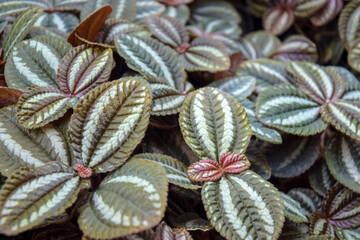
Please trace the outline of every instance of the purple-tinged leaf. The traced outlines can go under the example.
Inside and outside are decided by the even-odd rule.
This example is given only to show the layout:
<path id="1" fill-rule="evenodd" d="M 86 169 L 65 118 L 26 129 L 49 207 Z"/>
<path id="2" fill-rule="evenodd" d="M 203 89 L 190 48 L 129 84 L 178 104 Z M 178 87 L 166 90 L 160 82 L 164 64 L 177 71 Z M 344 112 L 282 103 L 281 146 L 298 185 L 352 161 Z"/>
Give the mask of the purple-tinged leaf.
<path id="1" fill-rule="evenodd" d="M 240 173 L 248 169 L 251 165 L 249 161 L 245 155 L 241 153 L 239 154 L 235 154 L 228 152 L 224 153 L 220 156 L 220 166 L 223 171 L 229 173 Z"/>
<path id="2" fill-rule="evenodd" d="M 22 91 L 17 89 L 4 87 L 0 87 L 0 108 L 8 106 L 14 104 L 16 104 L 18 100 L 21 96 L 23 93 Z"/>
<path id="3" fill-rule="evenodd" d="M 161 222 L 157 227 L 154 236 L 154 240 L 191 240 L 193 239 L 187 230 L 183 228 L 174 228 L 174 229 L 169 226 L 164 222 Z"/>
<path id="4" fill-rule="evenodd" d="M 319 27 L 324 25 L 328 23 L 335 18 L 338 13 L 342 10 L 343 4 L 343 0 L 327 0 L 326 4 L 317 12 L 310 18 L 311 23 L 316 26 Z"/>
<path id="5" fill-rule="evenodd" d="M 219 165 L 216 161 L 209 159 L 203 159 L 189 166 L 187 172 L 189 178 L 194 181 L 204 182 L 211 181 L 215 181 L 221 178 L 223 174 L 223 172 Z"/>
<path id="6" fill-rule="evenodd" d="M 281 6 L 267 10 L 263 16 L 263 23 L 264 29 L 276 35 L 279 35 L 283 33 L 291 27 L 294 22 L 295 18 L 293 11 L 286 6 Z"/>
<path id="7" fill-rule="evenodd" d="M 335 232 L 335 230 L 333 226 L 328 222 L 325 216 L 319 212 L 316 211 L 312 213 L 310 217 L 310 231 L 311 235 L 320 236 L 318 235 L 323 235 L 334 236 Z M 330 239 L 330 238 L 331 237 L 327 238 Z"/>
<path id="8" fill-rule="evenodd" d="M 165 3 L 166 5 L 173 6 L 177 6 L 185 4 L 188 4 L 194 1 L 192 0 L 158 0 L 158 2 Z"/>

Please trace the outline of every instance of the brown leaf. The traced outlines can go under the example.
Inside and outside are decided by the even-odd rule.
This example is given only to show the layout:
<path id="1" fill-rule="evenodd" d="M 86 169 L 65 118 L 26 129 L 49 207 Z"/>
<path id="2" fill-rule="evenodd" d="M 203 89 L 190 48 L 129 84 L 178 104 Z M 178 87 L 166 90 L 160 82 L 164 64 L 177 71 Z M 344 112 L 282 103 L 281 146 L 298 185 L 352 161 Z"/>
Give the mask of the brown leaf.
<path id="1" fill-rule="evenodd" d="M 190 179 L 194 181 L 204 182 L 209 181 L 215 181 L 221 178 L 223 174 L 222 170 L 217 162 L 211 159 L 203 159 L 193 164 L 188 167 L 187 174 Z"/>
<path id="2" fill-rule="evenodd" d="M 0 87 L 0 108 L 14 104 L 16 104 L 18 100 L 21 96 L 24 93 L 20 90 L 11 88 L 4 87 Z"/>
<path id="3" fill-rule="evenodd" d="M 239 154 L 235 154 L 228 152 L 223 154 L 222 154 L 220 158 L 220 165 L 224 172 L 231 173 L 240 173 L 248 169 L 250 166 L 251 165 L 249 161 L 245 155 L 241 153 Z"/>

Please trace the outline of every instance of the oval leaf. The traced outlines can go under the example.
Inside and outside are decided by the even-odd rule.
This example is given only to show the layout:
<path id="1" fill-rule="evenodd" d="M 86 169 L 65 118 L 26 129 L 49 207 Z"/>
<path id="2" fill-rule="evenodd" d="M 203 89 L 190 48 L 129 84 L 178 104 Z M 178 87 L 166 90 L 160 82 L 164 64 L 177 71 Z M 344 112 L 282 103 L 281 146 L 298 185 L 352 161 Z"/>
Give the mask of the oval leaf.
<path id="1" fill-rule="evenodd" d="M 287 194 L 298 202 L 302 208 L 304 214 L 308 217 L 310 217 L 310 213 L 321 210 L 321 204 L 322 200 L 318 194 L 314 191 L 310 189 L 306 188 L 292 188 Z"/>
<path id="2" fill-rule="evenodd" d="M 223 174 L 223 172 L 219 165 L 216 161 L 209 159 L 203 159 L 189 166 L 187 170 L 187 174 L 191 180 L 201 182 L 206 182 L 215 181 L 221 178 Z"/>
<path id="3" fill-rule="evenodd" d="M 336 183 L 336 181 L 332 176 L 325 162 L 320 159 L 315 164 L 310 170 L 309 173 L 309 182 L 312 189 L 319 194 L 319 195 L 324 196 L 326 192 L 330 189 L 332 185 Z"/>
<path id="4" fill-rule="evenodd" d="M 343 41 L 344 42 L 347 49 L 351 49 L 360 39 L 360 26 L 359 21 L 356 20 L 360 18 L 360 1 L 351 1 L 350 3 L 346 4 L 346 5 L 343 9 L 340 15 L 338 26 L 338 30 L 340 37 Z"/>
<path id="5" fill-rule="evenodd" d="M 257 78 L 249 76 L 249 77 L 242 76 L 242 74 L 237 76 L 225 78 L 217 81 L 212 82 L 209 86 L 218 88 L 221 90 L 236 96 L 242 97 L 244 98 L 250 96 L 253 92 L 255 89 L 256 79 Z"/>
<path id="6" fill-rule="evenodd" d="M 328 23 L 335 18 L 338 13 L 342 10 L 343 4 L 343 0 L 327 0 L 325 6 L 324 6 L 314 15 L 310 18 L 311 23 L 317 27 L 322 26 Z"/>
<path id="7" fill-rule="evenodd" d="M 136 3 L 136 10 L 137 8 L 135 20 L 139 22 L 144 22 L 147 17 L 155 15 L 159 15 L 163 13 L 165 10 L 166 9 L 165 6 L 157 1 L 153 0 L 137 0 Z M 133 0 L 129 0 L 131 1 Z"/>
<path id="8" fill-rule="evenodd" d="M 334 240 L 335 233 L 335 229 L 320 212 L 314 212 L 311 214 L 310 221 L 310 232 L 312 236 L 312 239 L 316 240 L 320 239 L 320 240 L 324 239 L 329 239 Z"/>
<path id="9" fill-rule="evenodd" d="M 301 207 L 299 202 L 298 202 L 286 194 L 281 192 L 280 192 L 282 196 L 284 202 L 285 210 L 285 217 L 289 219 L 294 222 L 299 223 L 307 223 L 308 221 L 305 210 Z"/>
<path id="10" fill-rule="evenodd" d="M 245 155 L 241 153 L 239 154 L 235 154 L 227 152 L 222 154 L 219 161 L 221 169 L 225 172 L 228 173 L 240 173 L 246 170 L 250 167 L 250 163 L 246 156 Z"/>
<path id="11" fill-rule="evenodd" d="M 263 23 L 264 29 L 276 35 L 280 35 L 286 31 L 291 27 L 294 22 L 295 18 L 293 11 L 287 7 L 279 5 L 279 7 L 273 8 L 270 9 L 265 12 L 263 16 Z"/>
<path id="12" fill-rule="evenodd" d="M 178 239 L 185 240 L 191 240 L 193 239 L 187 230 L 182 228 L 177 228 L 173 229 L 170 227 L 164 222 L 163 222 L 157 226 L 154 236 L 154 240 L 180 240 Z"/>

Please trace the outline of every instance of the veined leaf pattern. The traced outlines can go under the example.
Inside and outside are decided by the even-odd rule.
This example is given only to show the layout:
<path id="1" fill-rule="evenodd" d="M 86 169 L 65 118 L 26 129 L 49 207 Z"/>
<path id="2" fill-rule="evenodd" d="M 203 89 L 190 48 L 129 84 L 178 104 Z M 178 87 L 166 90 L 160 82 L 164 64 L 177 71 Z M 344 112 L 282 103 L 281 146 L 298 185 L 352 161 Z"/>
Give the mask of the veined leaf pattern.
<path id="1" fill-rule="evenodd" d="M 307 223 L 308 221 L 305 210 L 299 205 L 301 204 L 286 194 L 281 192 L 281 195 L 283 199 L 285 208 L 285 217 L 289 219 L 294 222 L 299 223 Z"/>
<path id="2" fill-rule="evenodd" d="M 170 227 L 164 222 L 163 222 L 157 226 L 154 236 L 154 240 L 176 240 L 180 239 L 185 240 L 193 240 L 193 239 L 190 234 L 186 229 L 182 228 L 174 228 L 174 229 Z"/>

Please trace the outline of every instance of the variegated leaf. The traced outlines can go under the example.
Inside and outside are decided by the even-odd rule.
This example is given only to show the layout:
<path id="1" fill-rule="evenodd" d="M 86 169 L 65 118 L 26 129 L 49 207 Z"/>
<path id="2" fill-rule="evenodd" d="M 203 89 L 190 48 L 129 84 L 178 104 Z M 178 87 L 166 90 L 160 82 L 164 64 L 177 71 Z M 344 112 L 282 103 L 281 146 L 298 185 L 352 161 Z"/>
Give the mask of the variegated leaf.
<path id="1" fill-rule="evenodd" d="M 141 37 L 150 37 L 151 34 L 145 27 L 138 24 L 129 22 L 126 20 L 114 18 L 109 18 L 103 25 L 98 37 L 98 42 L 106 44 L 114 44 L 115 37 L 121 34 L 128 34 L 135 35 Z"/>
<path id="2" fill-rule="evenodd" d="M 174 228 L 174 229 L 169 226 L 164 222 L 161 222 L 157 227 L 154 236 L 154 240 L 193 240 L 193 239 L 187 230 L 183 228 Z"/>
<path id="3" fill-rule="evenodd" d="M 286 220 L 281 234 L 279 238 L 279 240 L 300 240 L 305 239 L 310 235 L 309 232 L 309 228 L 308 224 L 302 223 L 301 224 L 295 223 L 289 220 Z"/>
<path id="4" fill-rule="evenodd" d="M 360 226 L 360 194 L 351 191 L 340 184 L 336 183 L 326 194 L 324 197 L 322 207 L 322 211 L 324 215 L 330 223 L 334 226 L 342 228 L 355 228 Z"/>
<path id="5" fill-rule="evenodd" d="M 287 38 L 276 48 L 275 52 L 272 56 L 273 59 L 284 61 L 301 61 L 316 62 L 318 58 L 318 54 L 316 44 L 306 37 L 302 35 L 292 35 Z"/>
<path id="6" fill-rule="evenodd" d="M 150 75 L 154 77 L 163 77 L 169 85 L 182 93 L 185 91 L 185 81 L 186 75 L 180 59 L 175 51 L 169 47 L 154 39 L 150 38 L 145 38 L 123 34 L 116 37 L 115 41 L 118 53 L 126 60 L 128 66 L 144 75 Z"/>
<path id="7" fill-rule="evenodd" d="M 341 240 L 356 240 L 360 239 L 360 228 L 352 229 L 347 229 L 335 228 L 337 237 Z"/>
<path id="8" fill-rule="evenodd" d="M 10 176 L 2 188 L 0 196 L 0 232 L 9 235 L 14 235 L 32 228 L 40 224 L 45 220 L 59 215 L 74 203 L 80 190 L 84 188 L 88 188 L 91 185 L 89 180 L 82 179 L 71 169 L 59 163 L 52 162 L 35 169 L 21 168 Z"/>
<path id="9" fill-rule="evenodd" d="M 141 159 L 134 159 L 127 162 L 123 167 L 107 176 L 101 183 L 95 192 L 91 195 L 80 209 L 80 215 L 78 220 L 80 228 L 84 234 L 92 238 L 101 239 L 107 239 L 119 237 L 151 228 L 158 224 L 164 215 L 166 205 L 168 184 L 165 170 L 157 163 Z"/>
<path id="10" fill-rule="evenodd" d="M 71 33 L 77 26 L 79 24 L 79 20 L 74 14 L 63 12 L 55 12 L 53 13 L 43 13 L 36 22 L 34 26 L 42 26 L 56 29 L 67 33 Z"/>
<path id="11" fill-rule="evenodd" d="M 7 34 L 2 45 L 2 48 L 4 52 L 2 58 L 3 60 L 7 60 L 7 59 L 15 45 L 21 41 L 26 35 L 31 27 L 35 24 L 36 20 L 39 18 L 43 11 L 41 7 L 30 7 L 18 16 L 12 25 L 10 30 Z"/>
<path id="12" fill-rule="evenodd" d="M 271 169 L 267 160 L 266 157 L 262 151 L 258 150 L 262 148 L 262 143 L 258 141 L 254 140 L 256 142 L 250 142 L 249 146 L 246 151 L 245 155 L 249 160 L 251 164 L 250 169 L 251 170 L 261 176 L 263 179 L 268 180 L 271 176 Z"/>
<path id="13" fill-rule="evenodd" d="M 176 49 L 181 47 L 182 44 L 187 44 L 189 41 L 189 36 L 184 25 L 181 22 L 174 18 L 163 16 L 151 16 L 147 18 L 147 26 L 151 33 L 157 38 L 161 41 L 167 44 Z"/>
<path id="14" fill-rule="evenodd" d="M 345 91 L 344 92 L 341 98 L 341 99 L 349 101 L 360 101 L 360 82 L 351 72 L 346 69 L 342 67 L 336 67 L 342 74 L 344 76 L 346 83 Z"/>
<path id="15" fill-rule="evenodd" d="M 84 95 L 93 88 L 105 82 L 109 79 L 111 71 L 114 65 L 113 58 L 113 54 L 111 49 L 105 49 L 97 47 L 88 47 L 84 45 L 81 45 L 70 50 L 61 60 L 59 69 L 57 75 L 57 80 L 60 90 L 65 94 L 71 97 L 80 97 Z"/>
<path id="16" fill-rule="evenodd" d="M 66 41 L 68 34 L 65 32 L 57 29 L 41 26 L 35 26 L 30 29 L 29 34 L 30 37 L 33 38 L 45 36 L 53 36 L 62 38 Z"/>
<path id="17" fill-rule="evenodd" d="M 319 194 L 319 195 L 324 196 L 327 191 L 336 183 L 336 181 L 332 176 L 324 160 L 323 162 L 320 158 L 310 170 L 309 173 L 309 182 L 312 189 Z"/>
<path id="18" fill-rule="evenodd" d="M 201 182 L 212 182 L 217 180 L 221 178 L 223 174 L 223 171 L 219 165 L 215 160 L 209 159 L 203 159 L 189 166 L 187 170 L 187 174 L 190 179 L 194 181 Z"/>
<path id="19" fill-rule="evenodd" d="M 343 0 L 328 0 L 324 6 L 316 13 L 310 19 L 311 23 L 316 26 L 322 26 L 328 23 L 335 18 L 338 13 L 342 10 L 343 4 Z"/>
<path id="20" fill-rule="evenodd" d="M 230 59 L 228 54 L 225 48 L 221 43 L 211 39 L 207 38 L 197 38 L 191 42 L 191 44 L 184 47 L 185 50 L 181 49 L 177 49 L 179 53 L 183 53 L 180 56 L 187 71 L 206 71 L 211 72 L 222 71 L 227 70 L 230 66 Z"/>
<path id="21" fill-rule="evenodd" d="M 360 143 L 347 137 L 340 134 L 335 134 L 328 145 L 326 155 L 326 161 L 330 171 L 334 178 L 342 184 L 348 188 L 356 192 L 360 192 Z"/>
<path id="22" fill-rule="evenodd" d="M 321 114 L 324 120 L 334 126 L 338 130 L 355 139 L 360 141 L 360 101 L 354 101 L 338 100 L 338 101 L 321 106 Z"/>
<path id="23" fill-rule="evenodd" d="M 278 239 L 284 222 L 284 208 L 283 201 L 280 194 L 277 189 L 268 182 L 264 180 L 258 175 L 249 170 L 236 175 L 229 175 L 224 177 L 218 182 L 209 182 L 205 183 L 202 192 L 202 198 L 207 215 L 215 229 L 224 237 L 229 240 L 252 238 L 265 239 Z"/>
<path id="24" fill-rule="evenodd" d="M 251 13 L 258 17 L 261 17 L 262 15 L 267 9 L 272 7 L 273 6 L 273 2 L 270 0 L 246 0 L 246 2 L 248 5 L 250 9 Z"/>
<path id="25" fill-rule="evenodd" d="M 17 0 L 0 0 L 0 19 L 1 21 L 7 17 L 8 16 L 14 16 L 19 14 L 23 12 L 29 8 L 30 7 L 40 7 L 44 9 L 49 9 L 52 7 L 51 5 L 48 1 L 28 0 L 21 1 Z"/>
<path id="26" fill-rule="evenodd" d="M 342 11 L 340 15 L 338 26 L 338 30 L 340 37 L 343 41 L 344 42 L 347 49 L 351 49 L 360 39 L 360 26 L 359 21 L 356 20 L 360 18 L 360 1 L 355 0 L 357 1 L 352 1 L 345 6 Z"/>
<path id="27" fill-rule="evenodd" d="M 158 163 L 165 169 L 166 173 L 169 183 L 170 183 L 189 189 L 197 189 L 201 187 L 198 185 L 193 184 L 190 180 L 187 175 L 187 168 L 183 163 L 176 159 L 167 155 L 157 154 L 143 153 L 145 154 L 138 154 L 133 157 L 134 159 L 138 158 L 153 161 Z"/>
<path id="28" fill-rule="evenodd" d="M 328 222 L 325 216 L 319 212 L 313 212 L 310 217 L 310 232 L 313 237 L 314 240 L 321 239 L 319 240 L 325 239 L 334 240 L 336 239 L 331 237 L 335 237 L 335 229 L 330 222 Z M 326 235 L 326 237 L 323 236 Z"/>
<path id="29" fill-rule="evenodd" d="M 212 18 L 208 20 L 210 21 L 205 22 L 201 22 L 197 23 L 201 29 L 199 29 L 203 32 L 201 34 L 197 34 L 198 37 L 202 36 L 206 36 L 211 37 L 215 39 L 220 36 L 224 36 L 229 38 L 232 39 L 237 40 L 240 38 L 242 31 L 240 26 L 235 24 L 234 25 L 232 20 L 228 20 L 213 18 Z M 188 29 L 191 33 L 191 26 L 190 25 Z"/>
<path id="30" fill-rule="evenodd" d="M 144 22 L 147 17 L 155 15 L 159 15 L 163 13 L 165 10 L 166 9 L 165 6 L 157 1 L 153 0 L 136 0 L 136 7 L 137 11 L 136 13 L 135 20 L 139 22 Z M 129 0 L 131 1 L 133 0 Z"/>
<path id="31" fill-rule="evenodd" d="M 181 110 L 179 120 L 181 129 L 186 142 L 200 159 L 209 158 L 218 161 L 220 156 L 227 151 L 236 154 L 245 152 L 251 137 L 251 127 L 245 110 L 234 97 L 220 90 L 211 87 L 207 87 L 196 91 L 187 97 Z"/>
<path id="32" fill-rule="evenodd" d="M 306 97 L 302 92 L 292 85 L 283 84 L 272 87 L 269 87 L 258 96 L 256 104 L 256 116 L 261 122 L 268 126 L 273 127 L 292 134 L 303 136 L 313 135 L 322 131 L 328 126 L 322 119 L 320 113 L 320 105 Z"/>
<path id="33" fill-rule="evenodd" d="M 330 101 L 334 101 L 341 97 L 345 89 L 345 85 L 346 85 L 344 77 L 338 69 L 334 68 L 325 68 L 318 65 L 312 63 L 302 62 L 293 62 L 288 65 L 289 66 L 287 69 L 294 77 L 297 85 L 301 91 L 311 99 L 321 104 L 326 103 Z"/>
<path id="34" fill-rule="evenodd" d="M 87 0 L 56 0 L 52 3 L 54 4 L 54 8 L 59 11 L 80 11 L 83 7 L 86 4 Z"/>
<path id="35" fill-rule="evenodd" d="M 296 17 L 305 18 L 306 18 L 312 15 L 324 7 L 327 1 L 328 0 L 297 0 L 293 9 L 294 9 L 294 13 Z"/>
<path id="36" fill-rule="evenodd" d="M 264 151 L 267 159 L 272 170 L 272 175 L 277 177 L 288 178 L 295 177 L 300 175 L 309 169 L 314 163 L 318 156 L 320 148 L 320 134 L 315 135 L 307 137 L 300 137 L 291 135 L 287 135 L 283 136 L 283 143 L 279 145 L 270 144 L 264 145 Z"/>
<path id="37" fill-rule="evenodd" d="M 61 91 L 59 89 L 51 87 L 33 87 L 23 94 L 19 101 L 17 106 L 16 113 L 19 124 L 25 128 L 32 129 L 42 127 L 51 122 L 58 119 L 63 116 L 70 107 L 67 105 L 71 99 Z"/>
<path id="38" fill-rule="evenodd" d="M 163 14 L 165 16 L 175 18 L 181 22 L 182 24 L 186 24 L 188 21 L 190 17 L 190 10 L 188 6 L 186 5 L 180 5 L 178 6 L 168 6 Z"/>
<path id="39" fill-rule="evenodd" d="M 311 212 L 320 211 L 321 209 L 321 204 L 322 200 L 318 194 L 314 191 L 310 189 L 306 188 L 292 188 L 287 194 L 298 202 L 302 208 L 304 214 L 308 217 L 310 217 Z"/>
<path id="40" fill-rule="evenodd" d="M 97 172 L 106 172 L 114 170 L 125 162 L 144 136 L 149 122 L 151 104 L 152 100 L 149 91 L 140 78 L 124 78 L 119 80 L 103 84 L 93 89 L 82 98 L 75 109 L 70 122 L 68 135 L 77 161 L 85 166 L 93 169 Z"/>
<path id="41" fill-rule="evenodd" d="M 286 6 L 281 6 L 279 3 L 279 7 L 272 8 L 266 11 L 263 16 L 263 23 L 264 29 L 276 35 L 280 35 L 286 31 L 291 27 L 294 22 L 295 18 L 294 12 Z"/>
<path id="42" fill-rule="evenodd" d="M 267 58 L 271 56 L 275 52 L 276 48 L 280 45 L 280 41 L 275 35 L 270 33 L 266 31 L 255 31 L 248 34 L 244 37 L 240 43 L 239 49 L 242 54 L 243 54 L 245 58 L 250 59 L 263 58 Z"/>
<path id="43" fill-rule="evenodd" d="M 211 225 L 209 220 L 206 220 L 200 217 L 197 213 L 191 212 L 187 212 L 183 214 L 182 214 L 174 219 L 172 223 L 173 226 L 177 228 L 183 228 L 189 231 L 195 231 L 199 230 L 204 232 L 207 231 L 214 229 Z"/>
<path id="44" fill-rule="evenodd" d="M 158 1 L 166 4 L 171 6 L 175 6 L 188 4 L 194 1 L 192 0 L 158 0 Z"/>
<path id="45" fill-rule="evenodd" d="M 353 69 L 359 72 L 360 70 L 360 41 L 358 42 L 356 42 L 353 47 L 349 50 L 347 58 L 348 63 L 351 67 Z"/>
<path id="46" fill-rule="evenodd" d="M 15 107 L 9 106 L 0 110 L 0 120 L 1 132 L 0 137 L 1 141 L 0 154 L 0 163 L 1 175 L 8 176 L 19 167 L 24 166 L 32 168 L 41 166 L 50 161 L 57 161 L 70 166 L 71 160 L 70 151 L 65 134 L 58 128 L 51 125 L 48 125 L 42 129 L 30 130 L 21 127 L 16 120 Z"/>
<path id="47" fill-rule="evenodd" d="M 71 46 L 63 38 L 52 36 L 43 36 L 23 41 L 14 47 L 12 52 L 9 57 L 5 66 L 5 76 L 7 84 L 10 87 L 19 89 L 24 91 L 29 87 L 34 86 L 50 86 L 55 87 L 57 86 L 56 75 L 61 58 L 69 51 Z"/>
<path id="48" fill-rule="evenodd" d="M 294 222 L 299 223 L 307 223 L 308 221 L 305 210 L 300 206 L 300 203 L 295 200 L 288 195 L 284 193 L 280 192 L 284 202 L 285 210 L 285 217 L 289 219 Z"/>
<path id="49" fill-rule="evenodd" d="M 5 87 L 0 87 L 0 108 L 1 108 L 14 104 L 16 104 L 23 93 L 21 90 Z"/>
<path id="50" fill-rule="evenodd" d="M 237 76 L 225 78 L 217 81 L 212 82 L 209 86 L 218 88 L 221 90 L 236 96 L 245 98 L 251 95 L 255 89 L 256 79 L 256 78 L 249 75 L 245 77 L 242 73 L 238 75 Z"/>

